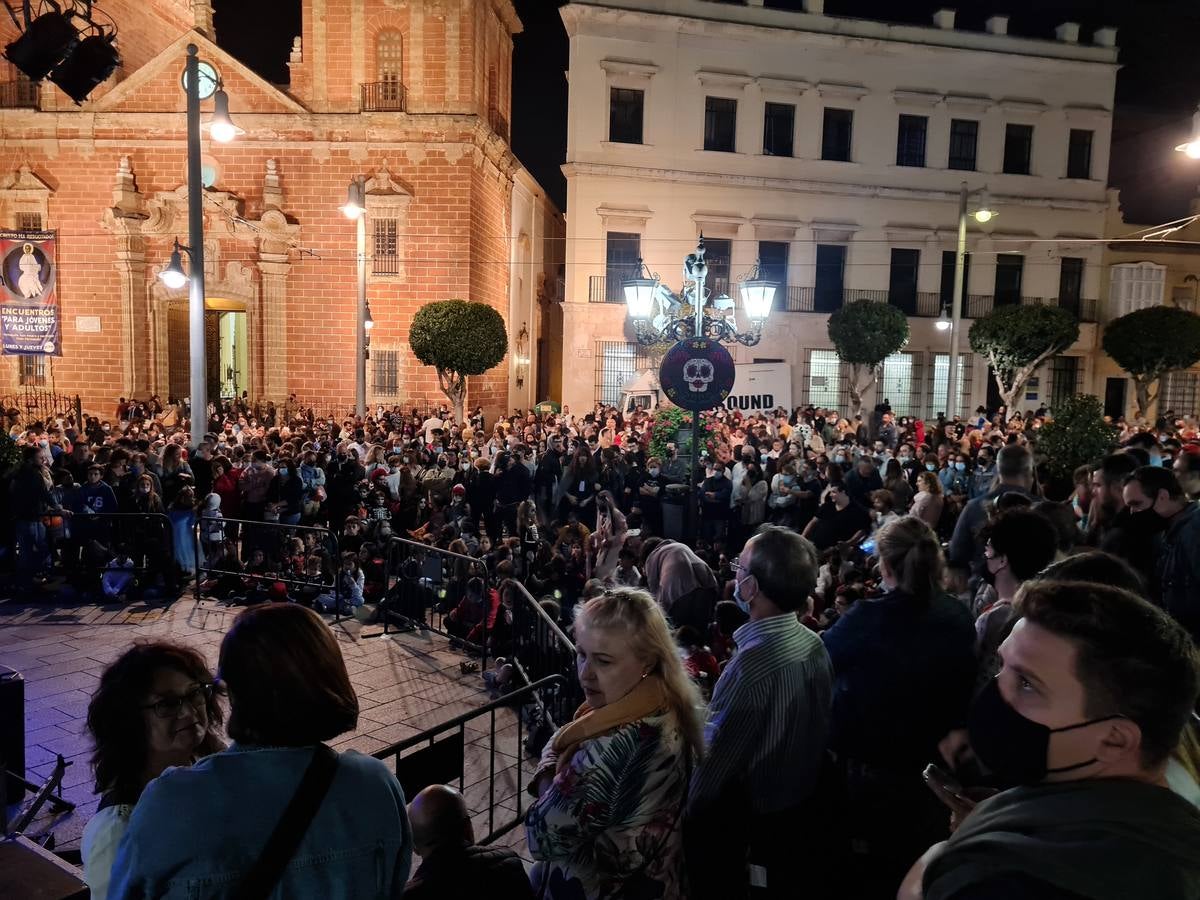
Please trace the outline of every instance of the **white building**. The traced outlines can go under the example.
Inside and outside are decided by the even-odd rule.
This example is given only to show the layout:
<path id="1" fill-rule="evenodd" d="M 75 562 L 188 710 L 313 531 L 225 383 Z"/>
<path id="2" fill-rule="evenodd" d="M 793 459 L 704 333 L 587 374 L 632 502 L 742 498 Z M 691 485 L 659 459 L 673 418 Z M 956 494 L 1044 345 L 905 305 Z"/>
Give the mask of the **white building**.
<path id="1" fill-rule="evenodd" d="M 737 362 L 786 361 L 792 365 L 794 402 L 847 407 L 847 384 L 826 334 L 827 313 L 860 295 L 896 304 L 910 313 L 911 343 L 884 366 L 879 393 L 900 413 L 931 416 L 946 408 L 949 338 L 933 324 L 952 294 L 959 186 L 987 190 L 998 216 L 984 226 L 971 221 L 965 316 L 979 315 L 997 303 L 1064 303 L 1080 310 L 1080 340 L 1030 384 L 1026 400 L 1032 407 L 1092 382 L 1091 353 L 1096 344 L 1096 301 L 1101 289 L 1107 174 L 1117 54 L 1113 29 L 1099 29 L 1084 46 L 1074 23 L 1060 25 L 1055 42 L 1009 36 L 1006 17 L 990 18 L 987 33 L 955 31 L 953 10 L 940 11 L 929 28 L 825 16 L 816 0 L 802 13 L 702 0 L 586 0 L 561 9 L 570 40 L 567 235 L 561 400 L 580 409 L 613 398 L 621 383 L 646 363 L 626 323 L 620 283 L 640 256 L 675 291 L 680 287 L 682 261 L 702 232 L 707 242 L 710 280 L 719 290 L 749 273 L 756 261 L 781 287 L 762 343 L 733 350 Z M 969 351 L 965 320 L 961 342 L 961 411 L 988 399 L 988 365 Z"/>

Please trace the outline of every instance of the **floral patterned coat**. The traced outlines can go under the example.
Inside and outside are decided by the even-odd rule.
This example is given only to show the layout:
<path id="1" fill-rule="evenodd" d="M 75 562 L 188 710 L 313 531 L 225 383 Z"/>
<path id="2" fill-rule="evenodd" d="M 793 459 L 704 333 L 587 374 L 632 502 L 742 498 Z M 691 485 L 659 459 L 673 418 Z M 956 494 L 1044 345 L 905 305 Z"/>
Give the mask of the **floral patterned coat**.
<path id="1" fill-rule="evenodd" d="M 689 752 L 672 714 L 647 717 L 580 744 L 572 759 L 526 815 L 527 843 L 534 858 L 544 862 L 542 897 L 552 900 L 682 900 L 685 896 L 681 817 L 690 775 Z M 539 772 L 556 765 L 550 743 L 539 766 Z"/>

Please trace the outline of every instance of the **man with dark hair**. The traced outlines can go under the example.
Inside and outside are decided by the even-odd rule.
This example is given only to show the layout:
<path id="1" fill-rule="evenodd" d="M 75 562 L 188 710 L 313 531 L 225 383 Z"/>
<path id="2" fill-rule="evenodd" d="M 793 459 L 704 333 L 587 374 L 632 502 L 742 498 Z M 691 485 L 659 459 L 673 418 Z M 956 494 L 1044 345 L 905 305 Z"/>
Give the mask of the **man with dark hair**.
<path id="1" fill-rule="evenodd" d="M 975 755 L 1000 781 L 1014 786 L 970 809 L 950 839 L 931 848 L 910 871 L 897 897 L 930 900 L 1118 900 L 1193 897 L 1200 880 L 1200 815 L 1188 801 L 1167 788 L 1166 771 L 1200 693 L 1200 673 L 1195 646 L 1180 626 L 1143 599 L 1112 586 L 1044 579 L 1028 585 L 1017 607 L 1022 617 L 1000 649 L 1004 667 L 975 700 L 969 715 L 970 744 Z"/>
<path id="2" fill-rule="evenodd" d="M 1087 540 L 1089 545 L 1126 559 L 1149 584 L 1153 580 L 1157 537 L 1163 526 L 1162 522 L 1152 515 L 1139 514 L 1127 507 L 1123 492 L 1126 479 L 1140 466 L 1133 452 L 1123 451 L 1105 456 L 1092 475 L 1092 503 L 1090 507 Z"/>
<path id="3" fill-rule="evenodd" d="M 463 796 L 450 786 L 432 785 L 419 792 L 407 806 L 412 831 L 414 852 L 421 857 L 422 863 L 406 886 L 403 897 L 413 900 L 433 900 L 443 898 L 487 897 L 491 900 L 533 900 L 534 894 L 520 858 L 508 848 L 478 846 L 475 842 L 473 826 Z"/>
<path id="4" fill-rule="evenodd" d="M 818 636 L 800 624 L 796 613 L 805 611 L 817 577 L 817 551 L 808 540 L 781 526 L 763 526 L 746 544 L 739 558 L 733 561 L 735 601 L 751 618 L 732 635 L 738 650 L 718 680 L 709 709 L 706 736 L 707 752 L 691 784 L 685 826 L 693 898 L 745 896 L 748 883 L 766 887 L 767 897 L 794 897 L 813 886 L 795 858 L 799 822 L 818 820 L 809 806 L 822 766 L 828 733 L 832 691 L 832 668 L 827 651 Z M 738 839 L 732 840 L 731 826 L 736 824 Z"/>
<path id="5" fill-rule="evenodd" d="M 1189 499 L 1194 501 L 1200 499 L 1200 447 L 1193 445 L 1181 447 L 1173 462 L 1173 470 L 1182 488 Z"/>
<path id="6" fill-rule="evenodd" d="M 1054 560 L 1057 550 L 1057 533 L 1048 518 L 1028 508 L 1014 508 L 1001 513 L 985 530 L 984 567 L 981 578 L 995 587 L 996 601 L 983 610 L 976 621 L 977 655 L 979 662 L 979 682 L 984 682 L 993 677 L 1000 669 L 998 649 L 1010 631 L 1015 618 L 1013 603 L 1022 584 L 1035 576 Z"/>
<path id="7" fill-rule="evenodd" d="M 826 500 L 816 511 L 814 516 L 805 527 L 803 536 L 811 540 L 818 550 L 824 551 L 838 544 L 861 540 L 869 532 L 871 524 L 870 514 L 865 507 L 853 502 L 844 484 L 830 484 L 826 494 Z"/>
<path id="8" fill-rule="evenodd" d="M 1154 516 L 1166 525 L 1159 545 L 1154 568 L 1155 581 L 1152 590 L 1162 607 L 1188 630 L 1194 640 L 1200 640 L 1200 503 L 1188 499 L 1172 471 L 1156 466 L 1138 468 L 1125 483 L 1124 496 L 1127 506 L 1135 515 Z"/>
<path id="9" fill-rule="evenodd" d="M 982 571 L 983 541 L 980 537 L 980 531 L 987 521 L 989 509 L 997 498 L 1012 491 L 1033 498 L 1033 459 L 1028 450 L 1020 445 L 1009 445 L 1000 450 L 996 457 L 996 473 L 999 483 L 986 493 L 968 502 L 957 520 L 949 546 L 948 563 L 952 568 L 964 573 L 969 570 L 977 574 Z"/>

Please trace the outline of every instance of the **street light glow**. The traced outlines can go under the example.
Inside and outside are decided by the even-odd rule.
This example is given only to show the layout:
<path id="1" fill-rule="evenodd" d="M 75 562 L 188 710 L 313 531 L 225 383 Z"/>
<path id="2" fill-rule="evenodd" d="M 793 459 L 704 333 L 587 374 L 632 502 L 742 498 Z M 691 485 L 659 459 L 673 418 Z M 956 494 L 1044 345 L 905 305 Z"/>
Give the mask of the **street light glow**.
<path id="1" fill-rule="evenodd" d="M 980 209 L 974 213 L 974 217 L 978 223 L 988 223 L 994 216 L 993 210 L 985 209 Z"/>
<path id="2" fill-rule="evenodd" d="M 182 288 L 187 282 L 187 276 L 182 267 L 180 246 L 176 240 L 175 247 L 167 265 L 158 275 L 166 287 L 175 290 Z"/>
<path id="3" fill-rule="evenodd" d="M 222 143 L 229 143 L 244 131 L 233 123 L 229 115 L 228 102 L 228 96 L 224 90 L 218 90 L 214 96 L 214 114 L 209 126 L 211 137 L 216 141 Z"/>
<path id="4" fill-rule="evenodd" d="M 364 213 L 364 200 L 361 190 L 361 186 L 357 179 L 350 182 L 347 192 L 347 198 L 345 204 L 340 208 L 346 217 L 353 220 L 361 217 Z"/>

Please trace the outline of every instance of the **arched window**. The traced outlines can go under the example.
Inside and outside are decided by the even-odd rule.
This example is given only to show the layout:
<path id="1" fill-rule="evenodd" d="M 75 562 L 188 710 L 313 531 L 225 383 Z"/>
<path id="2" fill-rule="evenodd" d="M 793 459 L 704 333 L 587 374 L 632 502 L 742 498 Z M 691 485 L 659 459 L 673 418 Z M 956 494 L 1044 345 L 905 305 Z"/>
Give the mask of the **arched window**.
<path id="1" fill-rule="evenodd" d="M 403 103 L 404 88 L 403 83 L 403 39 L 399 30 L 387 29 L 378 33 L 376 40 L 376 55 L 377 79 L 380 83 L 380 100 L 392 104 Z"/>

